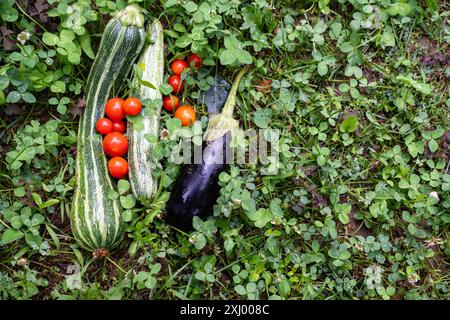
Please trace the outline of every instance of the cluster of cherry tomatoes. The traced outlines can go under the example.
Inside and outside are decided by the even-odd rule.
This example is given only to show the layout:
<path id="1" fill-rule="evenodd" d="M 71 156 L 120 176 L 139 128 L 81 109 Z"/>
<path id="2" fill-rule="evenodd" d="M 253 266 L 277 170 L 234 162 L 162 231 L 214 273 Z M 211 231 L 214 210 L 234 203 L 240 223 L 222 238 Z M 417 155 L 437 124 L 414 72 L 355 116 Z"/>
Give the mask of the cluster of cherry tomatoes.
<path id="1" fill-rule="evenodd" d="M 185 69 L 189 66 L 192 68 L 200 68 L 202 65 L 202 58 L 195 54 L 191 54 L 188 58 L 188 61 L 177 59 L 172 62 L 170 66 L 173 74 L 168 78 L 168 84 L 172 87 L 175 94 L 164 97 L 163 102 L 163 106 L 166 111 L 174 113 L 174 117 L 180 119 L 182 126 L 188 126 L 195 121 L 195 110 L 189 105 L 185 105 L 179 106 L 179 99 L 176 95 L 183 90 L 184 86 L 184 80 L 182 80 L 181 75 Z"/>
<path id="2" fill-rule="evenodd" d="M 122 157 L 128 152 L 128 140 L 124 134 L 126 130 L 126 126 L 123 120 L 126 115 L 134 116 L 139 114 L 143 108 L 140 100 L 134 97 L 130 97 L 125 100 L 116 97 L 108 100 L 105 106 L 105 113 L 107 117 L 102 118 L 97 121 L 96 126 L 97 131 L 105 136 L 102 144 L 104 152 L 112 158 L 108 162 L 108 169 L 111 176 L 118 179 L 122 178 L 128 174 L 128 162 Z"/>

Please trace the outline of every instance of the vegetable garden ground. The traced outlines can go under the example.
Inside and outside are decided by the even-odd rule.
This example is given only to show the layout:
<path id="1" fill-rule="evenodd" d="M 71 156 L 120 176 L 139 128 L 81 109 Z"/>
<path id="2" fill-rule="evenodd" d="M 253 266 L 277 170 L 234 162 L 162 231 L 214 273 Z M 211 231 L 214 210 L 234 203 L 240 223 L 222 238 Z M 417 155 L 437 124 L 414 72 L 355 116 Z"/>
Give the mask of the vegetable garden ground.
<path id="1" fill-rule="evenodd" d="M 165 206 L 180 166 L 171 161 L 170 154 L 183 137 L 193 135 L 192 127 L 181 127 L 170 114 L 162 110 L 160 125 L 161 139 L 153 155 L 161 167 L 155 171 L 160 187 L 155 200 L 145 203 L 135 200 L 126 181 L 119 182 L 118 194 L 127 226 L 125 239 L 107 258 L 95 259 L 77 244 L 71 231 L 69 218 L 76 181 L 75 168 L 78 124 L 85 107 L 86 81 L 106 23 L 128 1 L 46 0 L 28 1 L 1 0 L 0 11 L 0 299 L 449 299 L 450 269 L 450 135 L 449 122 L 450 100 L 450 8 L 445 0 L 363 0 L 271 1 L 267 0 L 131 1 L 145 9 L 148 22 L 157 17 L 164 27 L 165 81 L 169 75 L 169 63 L 177 56 L 188 56 L 192 51 L 203 58 L 203 67 L 187 74 L 182 99 L 195 107 L 197 119 L 205 129 L 209 118 L 203 105 L 196 103 L 200 91 L 208 89 L 218 73 L 230 83 L 244 64 L 252 65 L 240 83 L 234 116 L 242 129 L 278 129 L 280 134 L 278 175 L 260 175 L 265 164 L 233 165 L 220 178 L 221 192 L 213 213 L 208 220 L 194 219 L 194 231 L 184 233 L 166 223 Z"/>

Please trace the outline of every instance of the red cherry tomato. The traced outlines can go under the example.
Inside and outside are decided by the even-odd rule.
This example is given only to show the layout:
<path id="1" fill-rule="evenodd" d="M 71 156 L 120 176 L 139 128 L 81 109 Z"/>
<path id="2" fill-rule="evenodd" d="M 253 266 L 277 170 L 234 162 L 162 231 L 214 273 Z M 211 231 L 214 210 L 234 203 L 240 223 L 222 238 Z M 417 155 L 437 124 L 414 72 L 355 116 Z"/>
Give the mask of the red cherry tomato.
<path id="1" fill-rule="evenodd" d="M 174 92 L 177 93 L 183 90 L 184 86 L 184 82 L 179 75 L 171 75 L 168 79 L 168 83 L 171 87 L 172 86 Z"/>
<path id="2" fill-rule="evenodd" d="M 126 99 L 123 104 L 123 109 L 127 116 L 128 115 L 134 116 L 140 113 L 142 109 L 142 105 L 139 99 L 135 97 L 130 97 Z"/>
<path id="3" fill-rule="evenodd" d="M 108 134 L 107 134 L 103 140 L 103 148 L 106 154 L 109 156 L 113 157 L 118 156 L 122 156 L 126 154 L 128 149 L 128 141 L 126 137 L 121 133 L 117 132 L 112 132 Z"/>
<path id="4" fill-rule="evenodd" d="M 126 129 L 126 125 L 125 125 L 124 121 L 117 121 L 119 122 L 114 122 L 113 125 L 113 129 L 112 131 L 114 132 L 125 133 Z"/>
<path id="5" fill-rule="evenodd" d="M 175 112 L 174 117 L 177 118 L 181 120 L 182 126 L 188 126 L 194 122 L 196 117 L 195 116 L 195 111 L 191 106 L 187 105 L 183 105 L 178 108 Z"/>
<path id="6" fill-rule="evenodd" d="M 171 95 L 169 96 L 164 97 L 163 102 L 163 106 L 166 111 L 171 112 L 175 111 L 178 108 L 179 104 L 179 100 L 177 96 Z"/>
<path id="7" fill-rule="evenodd" d="M 202 58 L 197 55 L 193 53 L 188 57 L 188 60 L 189 66 L 197 68 L 200 68 L 202 65 Z"/>
<path id="8" fill-rule="evenodd" d="M 184 70 L 188 67 L 188 63 L 185 61 L 180 59 L 176 59 L 178 60 L 173 61 L 171 65 L 172 72 L 176 75 L 181 75 Z"/>
<path id="9" fill-rule="evenodd" d="M 116 122 L 124 118 L 126 114 L 125 113 L 123 109 L 123 103 L 124 103 L 123 99 L 119 98 L 115 97 L 117 98 L 112 98 L 108 100 L 105 106 L 105 112 L 108 117 L 114 122 Z"/>
<path id="10" fill-rule="evenodd" d="M 96 128 L 99 133 L 103 134 L 107 134 L 113 131 L 113 123 L 110 119 L 104 118 L 100 118 L 96 123 Z"/>
<path id="11" fill-rule="evenodd" d="M 128 172 L 128 164 L 126 160 L 124 158 L 120 157 L 112 157 L 108 162 L 108 168 L 111 175 L 115 178 L 119 179 L 125 176 Z"/>

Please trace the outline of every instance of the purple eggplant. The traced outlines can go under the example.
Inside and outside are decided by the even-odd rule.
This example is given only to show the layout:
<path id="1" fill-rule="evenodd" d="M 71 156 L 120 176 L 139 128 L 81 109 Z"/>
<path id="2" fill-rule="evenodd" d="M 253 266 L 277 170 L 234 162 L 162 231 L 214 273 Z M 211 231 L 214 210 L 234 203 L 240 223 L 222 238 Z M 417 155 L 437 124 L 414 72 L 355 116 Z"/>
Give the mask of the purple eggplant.
<path id="1" fill-rule="evenodd" d="M 224 79 L 221 76 L 217 75 L 214 78 L 214 83 L 208 90 L 200 92 L 198 99 L 198 104 L 200 105 L 204 104 L 207 108 L 208 116 L 212 116 L 220 112 L 222 108 L 225 104 L 227 99 L 230 88 L 230 84 Z"/>
<path id="2" fill-rule="evenodd" d="M 193 230 L 192 222 L 194 215 L 204 219 L 213 212 L 213 207 L 220 193 L 220 187 L 218 184 L 219 174 L 225 170 L 232 157 L 233 149 L 229 146 L 231 138 L 232 131 L 238 128 L 238 121 L 232 118 L 237 90 L 240 80 L 247 69 L 245 67 L 237 76 L 232 86 L 224 107 L 221 113 L 211 117 L 206 131 L 204 135 L 203 158 L 201 164 L 187 164 L 182 166 L 180 173 L 172 189 L 170 197 L 166 205 L 166 210 L 168 222 L 173 226 L 184 231 Z"/>

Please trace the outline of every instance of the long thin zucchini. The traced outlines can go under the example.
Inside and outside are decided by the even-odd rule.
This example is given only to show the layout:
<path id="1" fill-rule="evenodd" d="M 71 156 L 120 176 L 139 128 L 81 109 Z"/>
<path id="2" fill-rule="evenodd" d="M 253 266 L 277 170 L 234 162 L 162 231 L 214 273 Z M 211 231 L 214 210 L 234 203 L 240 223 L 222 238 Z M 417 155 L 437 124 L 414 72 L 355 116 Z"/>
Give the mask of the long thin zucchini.
<path id="1" fill-rule="evenodd" d="M 155 196 L 157 189 L 157 180 L 152 174 L 152 152 L 157 142 L 149 142 L 146 136 L 151 135 L 155 137 L 157 141 L 158 135 L 161 106 L 155 109 L 146 108 L 143 115 L 139 130 L 131 121 L 128 124 L 129 150 L 128 156 L 129 160 L 129 177 L 132 191 L 136 198 L 143 200 L 150 200 Z M 138 66 L 142 71 L 142 75 L 136 77 L 137 89 L 135 94 L 141 101 L 145 99 L 161 99 L 161 94 L 158 88 L 163 83 L 164 69 L 163 40 L 163 29 L 161 23 L 156 19 L 149 28 L 147 36 L 150 44 L 145 48 L 138 61 Z M 144 85 L 145 81 L 151 83 L 155 88 Z"/>
<path id="2" fill-rule="evenodd" d="M 84 248 L 93 252 L 95 257 L 104 256 L 122 240 L 124 232 L 124 224 L 122 220 L 119 200 L 110 198 L 109 191 L 116 189 L 107 170 L 107 161 L 102 148 L 102 136 L 96 132 L 95 124 L 104 114 L 104 106 L 111 94 L 116 94 L 125 80 L 135 60 L 142 49 L 145 42 L 144 18 L 139 7 L 135 5 L 129 5 L 109 21 L 105 28 L 97 54 L 90 71 L 86 86 L 86 108 L 79 125 L 76 164 L 77 186 L 75 190 L 70 216 L 72 231 L 79 244 Z"/>

